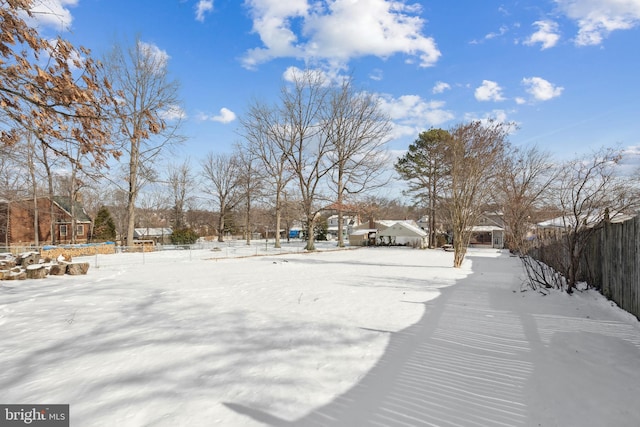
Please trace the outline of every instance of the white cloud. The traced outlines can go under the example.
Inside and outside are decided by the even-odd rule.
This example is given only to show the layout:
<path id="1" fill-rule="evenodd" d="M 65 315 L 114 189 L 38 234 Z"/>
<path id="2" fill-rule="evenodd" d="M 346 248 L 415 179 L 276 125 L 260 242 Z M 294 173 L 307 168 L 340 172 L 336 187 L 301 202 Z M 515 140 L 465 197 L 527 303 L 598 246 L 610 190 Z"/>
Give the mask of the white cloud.
<path id="1" fill-rule="evenodd" d="M 236 119 L 236 114 L 232 111 L 224 107 L 220 109 L 220 110 L 218 115 L 210 116 L 202 115 L 198 118 L 205 120 L 209 120 L 225 124 L 232 122 Z"/>
<path id="2" fill-rule="evenodd" d="M 454 119 L 453 113 L 444 109 L 444 102 L 438 101 L 427 101 L 416 95 L 406 95 L 395 98 L 389 95 L 380 95 L 380 107 L 382 111 L 389 115 L 393 123 L 392 138 L 399 138 L 405 136 L 414 136 L 428 128 L 434 126 L 439 126 L 446 122 Z"/>
<path id="3" fill-rule="evenodd" d="M 496 101 L 496 102 L 505 100 L 502 94 L 502 88 L 495 82 L 488 80 L 483 80 L 482 85 L 475 90 L 475 98 L 479 101 Z"/>
<path id="4" fill-rule="evenodd" d="M 533 22 L 533 25 L 539 29 L 531 35 L 524 43 L 527 45 L 533 45 L 537 43 L 541 43 L 541 50 L 550 48 L 556 45 L 560 38 L 558 30 L 558 25 L 556 22 L 547 20 Z"/>
<path id="5" fill-rule="evenodd" d="M 171 121 L 174 120 L 184 120 L 187 116 L 184 110 L 180 106 L 176 105 L 172 105 L 160 113 L 160 117 L 165 120 Z"/>
<path id="6" fill-rule="evenodd" d="M 383 0 L 337 0 L 330 2 L 315 0 L 246 0 L 253 20 L 253 31 L 259 35 L 264 47 L 249 50 L 244 59 L 244 65 L 249 69 L 272 59 L 282 57 L 294 57 L 307 60 L 319 60 L 331 62 L 335 67 L 342 67 L 353 58 L 371 55 L 386 58 L 399 53 L 418 59 L 420 67 L 433 66 L 441 54 L 432 38 L 422 35 L 424 20 L 418 14 L 422 11 L 418 4 L 408 5 L 401 1 Z"/>
<path id="7" fill-rule="evenodd" d="M 196 11 L 196 20 L 202 22 L 204 22 L 205 18 L 205 15 L 213 10 L 213 0 L 199 0 L 195 7 Z"/>
<path id="8" fill-rule="evenodd" d="M 636 177 L 640 174 L 640 145 L 633 146 L 627 146 L 622 149 L 622 157 L 618 165 L 618 172 L 621 176 Z"/>
<path id="9" fill-rule="evenodd" d="M 530 78 L 523 78 L 522 83 L 525 87 L 526 92 L 530 94 L 537 101 L 546 101 L 554 98 L 560 96 L 564 89 L 563 87 L 556 86 L 544 79 L 539 77 L 532 77 Z"/>
<path id="10" fill-rule="evenodd" d="M 154 64 L 157 65 L 158 69 L 166 67 L 168 61 L 170 57 L 166 51 L 161 49 L 155 44 L 139 41 L 138 46 L 142 54 L 146 56 L 153 61 Z"/>
<path id="11" fill-rule="evenodd" d="M 640 0 L 555 0 L 560 10 L 568 17 L 578 24 L 579 30 L 574 43 L 579 46 L 598 45 L 614 30 L 626 30 L 640 25 Z"/>
<path id="12" fill-rule="evenodd" d="M 380 69 L 375 69 L 370 72 L 369 77 L 370 79 L 375 81 L 379 81 L 383 80 L 384 74 L 382 70 Z"/>
<path id="13" fill-rule="evenodd" d="M 476 45 L 481 44 L 486 40 L 491 40 L 495 38 L 499 38 L 503 36 L 509 32 L 509 27 L 505 25 L 502 25 L 497 32 L 492 32 L 485 35 L 482 39 L 478 40 L 472 40 L 469 44 Z"/>
<path id="14" fill-rule="evenodd" d="M 485 39 L 490 40 L 494 38 L 498 38 L 502 36 L 508 32 L 509 28 L 508 27 L 504 25 L 500 27 L 498 32 L 496 32 L 488 33 L 485 37 Z"/>
<path id="15" fill-rule="evenodd" d="M 442 93 L 446 90 L 452 89 L 451 88 L 451 86 L 447 83 L 439 81 L 437 81 L 432 90 L 433 95 L 434 94 L 438 94 Z"/>
<path id="16" fill-rule="evenodd" d="M 55 29 L 58 31 L 64 31 L 70 28 L 73 18 L 69 9 L 69 7 L 76 6 L 79 0 L 34 0 L 31 9 L 34 15 L 32 19 L 23 16 L 28 22 L 35 20 L 37 24 Z"/>
<path id="17" fill-rule="evenodd" d="M 484 113 L 482 115 L 478 115 L 474 113 L 468 113 L 464 115 L 465 122 L 478 121 L 486 125 L 492 122 L 496 122 L 501 123 L 507 125 L 506 130 L 508 134 L 512 134 L 516 132 L 519 125 L 517 122 L 511 121 L 509 119 L 509 113 L 513 113 L 513 111 L 507 111 L 500 109 L 495 109 L 490 112 Z"/>
<path id="18" fill-rule="evenodd" d="M 516 104 L 521 105 L 526 103 L 526 99 L 525 99 L 521 97 L 516 97 L 515 100 Z"/>

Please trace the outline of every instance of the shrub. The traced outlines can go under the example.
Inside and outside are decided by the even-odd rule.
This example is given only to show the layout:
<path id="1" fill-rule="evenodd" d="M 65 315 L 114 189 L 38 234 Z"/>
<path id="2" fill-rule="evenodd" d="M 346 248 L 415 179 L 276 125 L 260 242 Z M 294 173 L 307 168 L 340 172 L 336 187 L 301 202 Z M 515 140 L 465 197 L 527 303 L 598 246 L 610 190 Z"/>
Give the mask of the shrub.
<path id="1" fill-rule="evenodd" d="M 171 236 L 171 242 L 174 244 L 193 244 L 198 240 L 199 236 L 195 231 L 190 228 L 181 228 L 173 231 L 173 233 Z"/>

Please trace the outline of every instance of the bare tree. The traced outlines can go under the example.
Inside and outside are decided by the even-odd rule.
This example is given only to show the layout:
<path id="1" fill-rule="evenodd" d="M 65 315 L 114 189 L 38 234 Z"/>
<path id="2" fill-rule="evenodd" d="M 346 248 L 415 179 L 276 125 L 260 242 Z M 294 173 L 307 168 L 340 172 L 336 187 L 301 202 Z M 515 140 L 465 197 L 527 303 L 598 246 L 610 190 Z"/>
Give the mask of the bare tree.
<path id="1" fill-rule="evenodd" d="M 429 210 L 429 247 L 436 247 L 436 211 L 438 200 L 443 194 L 445 181 L 448 177 L 449 172 L 445 156 L 445 152 L 451 138 L 450 132 L 442 129 L 431 129 L 428 131 L 420 133 L 418 138 L 409 147 L 408 152 L 395 163 L 395 169 L 402 179 L 408 182 L 408 192 L 413 195 L 414 199 L 417 203 L 427 203 Z"/>
<path id="2" fill-rule="evenodd" d="M 459 268 L 462 264 L 472 232 L 472 228 L 478 221 L 483 212 L 484 206 L 491 201 L 491 195 L 495 188 L 496 178 L 495 166 L 503 155 L 507 138 L 511 125 L 493 121 L 485 122 L 475 121 L 467 124 L 459 124 L 450 130 L 451 138 L 445 152 L 445 158 L 449 172 L 449 181 L 447 185 L 447 197 L 443 198 L 443 206 L 448 216 L 453 229 L 454 249 L 454 267 Z"/>
<path id="3" fill-rule="evenodd" d="M 82 206 L 91 221 L 88 237 L 93 240 L 94 236 L 95 225 L 96 219 L 100 210 L 105 208 L 104 187 L 104 182 L 93 180 L 86 183 L 86 185 L 82 188 L 81 193 Z"/>
<path id="4" fill-rule="evenodd" d="M 178 164 L 174 163 L 170 163 L 167 168 L 166 182 L 167 182 L 171 200 L 173 204 L 172 209 L 173 225 L 176 230 L 184 227 L 184 219 L 186 206 L 192 198 L 188 195 L 195 189 L 196 184 L 196 180 L 191 171 L 190 159 L 187 158 L 182 162 Z"/>
<path id="5" fill-rule="evenodd" d="M 34 244 L 37 248 L 40 244 L 40 214 L 38 198 L 39 198 L 39 177 L 37 176 L 36 165 L 36 153 L 35 155 L 36 148 L 34 139 L 31 133 L 27 133 L 26 140 L 25 160 L 29 173 L 33 205 L 33 216 Z"/>
<path id="6" fill-rule="evenodd" d="M 388 157 L 384 148 L 391 130 L 390 119 L 380 110 L 378 98 L 366 92 L 355 92 L 352 79 L 345 79 L 339 87 L 331 91 L 323 107 L 323 131 L 331 148 L 327 153 L 328 164 L 333 166 L 330 173 L 336 195 L 335 206 L 338 212 L 338 247 L 344 247 L 343 225 L 344 201 L 346 196 L 352 196 L 384 186 L 389 181 L 382 176 L 387 170 Z"/>
<path id="7" fill-rule="evenodd" d="M 550 154 L 539 149 L 535 146 L 524 148 L 509 148 L 497 167 L 499 184 L 496 188 L 495 197 L 495 202 L 502 207 L 508 245 L 514 253 L 525 254 L 527 250 L 526 243 L 526 235 L 533 224 L 531 219 L 535 217 L 535 211 L 537 207 L 547 200 L 550 187 L 557 177 L 557 170 L 552 163 Z"/>
<path id="8" fill-rule="evenodd" d="M 241 198 L 244 210 L 244 224 L 246 244 L 251 245 L 251 226 L 252 208 L 255 200 L 259 198 L 263 195 L 264 185 L 263 179 L 264 175 L 263 171 L 263 167 L 256 154 L 250 150 L 246 150 L 241 146 L 235 146 L 234 155 L 238 163 L 238 191 Z M 279 228 L 276 226 L 276 238 L 279 242 Z"/>
<path id="9" fill-rule="evenodd" d="M 260 161 L 259 167 L 265 179 L 265 184 L 273 190 L 276 230 L 280 230 L 283 207 L 283 196 L 286 187 L 293 177 L 286 155 L 291 149 L 290 145 L 291 141 L 281 128 L 284 124 L 284 119 L 280 116 L 278 106 L 273 107 L 256 101 L 249 106 L 247 114 L 240 119 L 241 127 L 240 132 L 244 139 L 244 148 Z M 281 248 L 279 232 L 275 236 L 275 248 Z"/>
<path id="10" fill-rule="evenodd" d="M 139 203 L 136 216 L 140 219 L 137 223 L 139 228 L 146 228 L 149 235 L 149 228 L 163 228 L 166 224 L 167 219 L 164 214 L 167 210 L 169 204 L 171 200 L 168 195 L 163 189 L 156 187 L 151 187 L 150 189 L 140 194 Z"/>
<path id="11" fill-rule="evenodd" d="M 105 205 L 108 207 L 116 226 L 116 231 L 117 237 L 120 241 L 121 245 L 123 236 L 126 236 L 127 230 L 127 202 L 128 196 L 127 191 L 113 184 L 104 191 L 104 194 Z"/>
<path id="12" fill-rule="evenodd" d="M 9 206 L 10 202 L 18 198 L 23 189 L 21 188 L 24 184 L 22 179 L 21 166 L 15 152 L 7 147 L 0 145 L 0 236 L 3 237 L 0 245 L 7 247 L 9 246 L 9 229 L 10 225 Z"/>
<path id="13" fill-rule="evenodd" d="M 106 76 L 113 86 L 115 103 L 112 114 L 112 119 L 121 148 L 128 158 L 127 173 L 128 194 L 127 209 L 127 245 L 132 243 L 135 224 L 135 207 L 137 198 L 142 186 L 141 177 L 152 168 L 162 151 L 170 145 L 181 141 L 182 137 L 176 133 L 180 123 L 180 114 L 170 114 L 178 110 L 178 83 L 170 78 L 167 67 L 168 56 L 152 45 L 136 40 L 135 44 L 125 51 L 120 45 L 115 45 L 112 51 L 105 59 L 105 70 Z"/>
<path id="14" fill-rule="evenodd" d="M 240 183 L 238 179 L 239 173 L 239 164 L 234 156 L 226 154 L 217 154 L 209 153 L 202 162 L 202 172 L 204 180 L 204 190 L 207 194 L 211 195 L 216 203 L 219 210 L 219 217 L 217 229 L 219 242 L 224 242 L 225 218 L 236 205 L 239 201 L 239 188 Z"/>
<path id="15" fill-rule="evenodd" d="M 564 214 L 563 219 L 565 231 L 561 239 L 569 258 L 563 272 L 567 280 L 567 292 L 572 293 L 577 281 L 577 276 L 587 243 L 594 232 L 605 220 L 610 220 L 624 213 L 638 208 L 638 192 L 633 179 L 616 174 L 616 168 L 621 158 L 620 151 L 610 148 L 603 148 L 595 153 L 568 161 L 561 166 L 557 188 L 553 188 L 558 196 L 558 201 Z"/>
<path id="16" fill-rule="evenodd" d="M 333 168 L 334 164 L 330 163 L 327 155 L 334 148 L 328 134 L 324 132 L 322 110 L 330 89 L 328 83 L 321 73 L 307 70 L 301 73 L 294 73 L 292 79 L 292 87 L 283 87 L 281 93 L 281 111 L 282 125 L 275 129 L 278 133 L 275 140 L 282 145 L 283 153 L 296 179 L 305 217 L 305 225 L 307 232 L 307 250 L 315 250 L 314 237 L 315 223 L 321 209 L 319 201 L 329 202 L 330 198 L 322 193 L 324 180 Z"/>

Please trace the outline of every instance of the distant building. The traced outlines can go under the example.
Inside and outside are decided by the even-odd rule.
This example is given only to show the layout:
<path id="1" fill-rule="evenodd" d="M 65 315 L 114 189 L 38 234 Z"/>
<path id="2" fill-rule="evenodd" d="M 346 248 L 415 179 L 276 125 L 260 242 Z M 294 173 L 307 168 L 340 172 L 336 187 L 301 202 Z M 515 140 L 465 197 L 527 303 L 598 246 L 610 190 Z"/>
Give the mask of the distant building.
<path id="1" fill-rule="evenodd" d="M 37 202 L 37 209 L 33 199 L 25 199 L 13 201 L 0 200 L 0 246 L 28 246 L 36 244 L 35 233 L 36 210 L 38 221 L 38 244 L 50 243 L 67 244 L 74 241 L 74 230 L 75 232 L 75 243 L 86 243 L 90 232 L 91 221 L 80 202 L 74 202 L 73 210 L 70 198 L 62 197 L 38 197 Z M 75 211 L 75 220 L 74 222 L 71 210 Z M 52 223 L 54 224 L 53 231 L 54 235 L 52 237 Z M 75 223 L 75 230 L 71 229 Z M 53 210 L 53 217 L 50 215 Z"/>
<path id="2" fill-rule="evenodd" d="M 148 240 L 152 241 L 156 244 L 171 244 L 171 235 L 173 234 L 173 230 L 170 228 L 160 228 L 149 227 L 145 228 L 134 228 L 134 240 Z"/>
<path id="3" fill-rule="evenodd" d="M 355 227 L 359 225 L 359 221 L 357 215 L 343 215 L 343 225 L 342 230 L 343 238 L 346 240 L 351 233 Z M 328 227 L 327 232 L 330 239 L 338 239 L 338 215 L 332 215 L 327 218 L 327 223 Z"/>
<path id="4" fill-rule="evenodd" d="M 471 230 L 472 232 L 469 244 L 470 247 L 489 247 L 499 249 L 504 249 L 505 233 L 505 227 L 503 214 L 499 212 L 487 212 L 481 216 L 478 222 Z"/>

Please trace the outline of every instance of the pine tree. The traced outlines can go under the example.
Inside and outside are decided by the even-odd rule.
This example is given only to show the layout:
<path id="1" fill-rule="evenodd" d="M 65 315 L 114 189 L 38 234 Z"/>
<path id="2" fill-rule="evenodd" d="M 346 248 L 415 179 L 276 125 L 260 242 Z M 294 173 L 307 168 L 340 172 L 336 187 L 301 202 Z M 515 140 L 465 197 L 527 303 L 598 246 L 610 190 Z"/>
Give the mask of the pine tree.
<path id="1" fill-rule="evenodd" d="M 97 213 L 94 224 L 94 229 L 93 236 L 94 240 L 101 241 L 115 240 L 116 236 L 116 228 L 115 223 L 109 211 L 106 207 L 102 206 Z"/>

